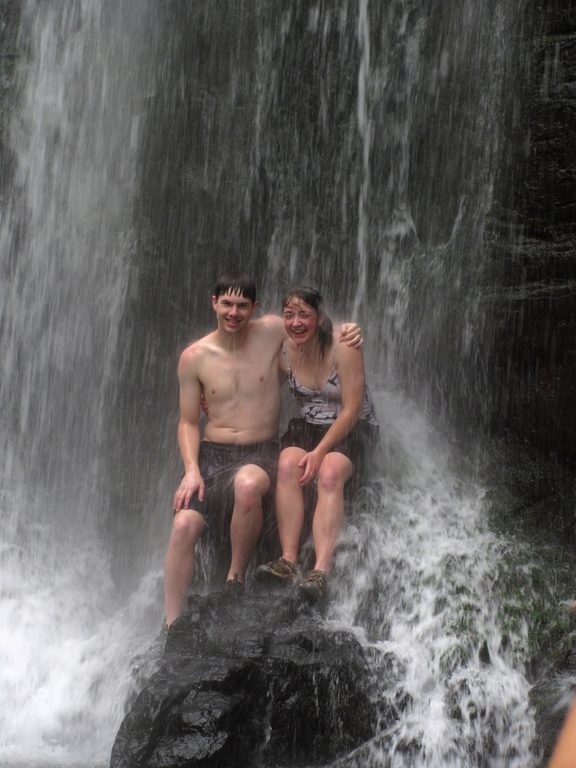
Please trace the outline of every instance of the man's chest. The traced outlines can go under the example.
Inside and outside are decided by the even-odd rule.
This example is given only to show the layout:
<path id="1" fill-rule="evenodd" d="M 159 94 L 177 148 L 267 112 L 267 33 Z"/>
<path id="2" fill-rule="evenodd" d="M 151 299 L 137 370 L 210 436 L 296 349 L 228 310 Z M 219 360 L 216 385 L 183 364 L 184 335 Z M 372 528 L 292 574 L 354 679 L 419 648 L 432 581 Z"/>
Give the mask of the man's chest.
<path id="1" fill-rule="evenodd" d="M 277 386 L 277 374 L 275 361 L 272 356 L 264 354 L 258 354 L 256 350 L 250 350 L 245 352 L 232 355 L 221 355 L 217 361 L 211 361 L 202 372 L 202 378 L 206 399 L 221 402 L 229 399 L 262 397 L 273 386 Z"/>

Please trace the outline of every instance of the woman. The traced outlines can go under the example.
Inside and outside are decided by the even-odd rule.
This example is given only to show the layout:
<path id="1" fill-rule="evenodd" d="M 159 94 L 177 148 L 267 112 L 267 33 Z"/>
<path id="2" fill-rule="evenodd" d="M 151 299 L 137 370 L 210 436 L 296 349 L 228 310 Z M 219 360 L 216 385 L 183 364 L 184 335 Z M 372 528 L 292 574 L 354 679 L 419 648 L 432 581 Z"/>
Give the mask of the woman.
<path id="1" fill-rule="evenodd" d="M 282 557 L 257 568 L 257 577 L 281 581 L 293 581 L 299 579 L 298 553 L 301 535 L 304 524 L 305 488 L 314 480 L 317 486 L 317 501 L 312 520 L 312 534 L 315 552 L 314 568 L 306 574 L 299 587 L 303 595 L 314 602 L 324 596 L 333 554 L 343 524 L 344 514 L 344 488 L 355 472 L 355 465 L 361 469 L 378 442 L 378 427 L 365 384 L 362 351 L 337 343 L 331 320 L 325 314 L 322 297 L 318 291 L 307 287 L 298 287 L 289 292 L 283 302 L 283 317 L 288 339 L 284 346 L 281 365 L 300 410 L 301 418 L 291 420 L 288 430 L 282 441 L 275 500 L 279 536 L 282 550 Z"/>

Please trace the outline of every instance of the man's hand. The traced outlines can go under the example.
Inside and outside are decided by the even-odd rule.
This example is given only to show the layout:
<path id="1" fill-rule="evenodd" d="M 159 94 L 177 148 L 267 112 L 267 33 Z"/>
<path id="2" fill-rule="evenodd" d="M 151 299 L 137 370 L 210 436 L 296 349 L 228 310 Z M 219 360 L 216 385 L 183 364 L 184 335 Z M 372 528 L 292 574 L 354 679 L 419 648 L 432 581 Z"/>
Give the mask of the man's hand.
<path id="1" fill-rule="evenodd" d="M 355 348 L 361 347 L 364 339 L 362 329 L 357 323 L 344 323 L 341 327 L 340 337 L 339 341 L 344 343 L 348 346 Z"/>
<path id="2" fill-rule="evenodd" d="M 316 449 L 315 450 L 305 454 L 299 462 L 298 467 L 302 469 L 303 473 L 299 480 L 299 486 L 305 486 L 317 477 L 320 468 L 326 452 Z"/>
<path id="3" fill-rule="evenodd" d="M 173 508 L 175 512 L 188 508 L 193 495 L 197 492 L 199 501 L 204 501 L 205 485 L 199 470 L 195 469 L 187 472 L 184 476 L 178 488 L 175 493 L 173 501 Z"/>

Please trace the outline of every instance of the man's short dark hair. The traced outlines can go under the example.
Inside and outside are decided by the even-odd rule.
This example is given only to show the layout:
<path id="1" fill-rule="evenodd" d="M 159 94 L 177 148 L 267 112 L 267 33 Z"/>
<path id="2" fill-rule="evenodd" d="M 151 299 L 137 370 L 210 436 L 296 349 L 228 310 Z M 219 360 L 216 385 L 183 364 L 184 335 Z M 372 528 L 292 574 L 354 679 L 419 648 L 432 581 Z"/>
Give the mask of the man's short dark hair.
<path id="1" fill-rule="evenodd" d="M 246 273 L 230 271 L 220 276 L 214 289 L 213 295 L 217 298 L 221 295 L 229 293 L 233 293 L 238 294 L 249 300 L 253 303 L 256 301 L 256 286 L 254 281 Z"/>

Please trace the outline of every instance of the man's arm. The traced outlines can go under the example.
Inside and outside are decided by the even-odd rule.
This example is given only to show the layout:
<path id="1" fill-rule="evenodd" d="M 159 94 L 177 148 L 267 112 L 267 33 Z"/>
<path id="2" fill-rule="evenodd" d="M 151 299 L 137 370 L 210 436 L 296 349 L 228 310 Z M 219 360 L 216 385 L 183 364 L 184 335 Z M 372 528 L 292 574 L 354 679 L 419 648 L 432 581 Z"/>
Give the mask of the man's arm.
<path id="1" fill-rule="evenodd" d="M 345 344 L 348 346 L 356 349 L 361 347 L 364 341 L 362 329 L 360 325 L 354 322 L 342 323 L 340 327 L 340 334 L 335 333 L 336 340 Z"/>
<path id="2" fill-rule="evenodd" d="M 193 346 L 186 349 L 181 355 L 178 368 L 179 389 L 180 417 L 178 428 L 178 440 L 184 467 L 184 476 L 174 496 L 173 507 L 175 512 L 187 508 L 193 495 L 197 492 L 199 500 L 203 501 L 205 488 L 203 479 L 198 466 L 198 459 L 200 440 L 200 420 L 202 397 L 202 386 L 197 374 L 197 369 L 199 350 Z"/>
<path id="3" fill-rule="evenodd" d="M 334 333 L 336 340 L 354 348 L 358 348 L 362 346 L 364 340 L 361 326 L 354 322 L 348 322 L 340 325 L 340 328 L 336 327 Z M 279 345 L 287 338 L 283 318 L 276 315 L 265 315 L 258 320 L 252 321 L 265 325 L 268 333 L 277 337 Z"/>

